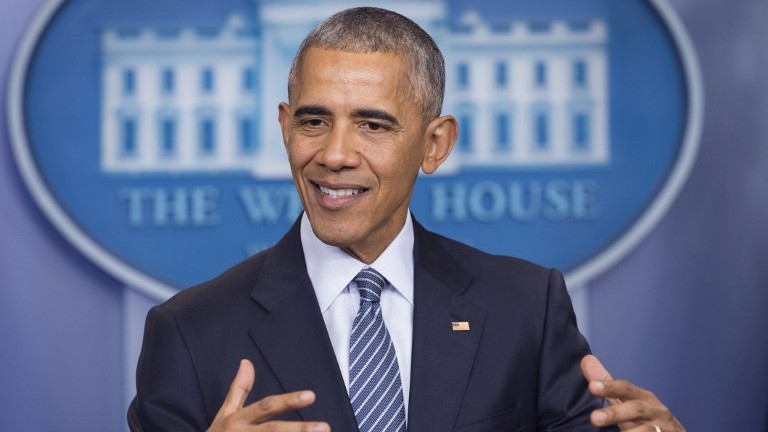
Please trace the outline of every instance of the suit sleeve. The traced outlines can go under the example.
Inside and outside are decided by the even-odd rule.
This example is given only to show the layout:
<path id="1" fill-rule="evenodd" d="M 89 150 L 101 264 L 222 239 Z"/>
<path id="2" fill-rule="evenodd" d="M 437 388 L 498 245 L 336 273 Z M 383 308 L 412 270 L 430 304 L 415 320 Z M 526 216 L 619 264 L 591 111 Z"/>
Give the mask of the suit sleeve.
<path id="1" fill-rule="evenodd" d="M 170 311 L 161 305 L 152 308 L 148 314 L 145 326 L 144 338 L 136 374 L 137 394 L 128 410 L 128 423 L 131 432 L 170 432 L 203 431 L 207 429 L 207 415 L 195 367 L 182 333 Z"/>
<path id="2" fill-rule="evenodd" d="M 586 380 L 581 373 L 580 364 L 581 358 L 590 352 L 587 342 L 577 329 L 576 321 L 572 306 L 562 275 L 557 270 L 550 270 L 549 277 L 545 321 L 539 361 L 538 423 L 540 431 L 592 431 L 597 430 L 590 424 L 589 417 L 592 410 L 601 407 L 601 403 L 589 393 Z"/>

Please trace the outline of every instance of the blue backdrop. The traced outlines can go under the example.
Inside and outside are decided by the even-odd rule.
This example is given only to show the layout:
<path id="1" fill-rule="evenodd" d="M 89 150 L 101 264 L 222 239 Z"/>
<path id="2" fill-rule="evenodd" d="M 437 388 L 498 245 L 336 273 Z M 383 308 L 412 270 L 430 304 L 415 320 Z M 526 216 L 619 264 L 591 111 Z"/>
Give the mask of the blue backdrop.
<path id="1" fill-rule="evenodd" d="M 762 226 L 768 218 L 768 108 L 768 57 L 763 52 L 768 39 L 768 4 L 763 0 L 671 0 L 695 44 L 702 68 L 706 97 L 703 137 L 695 169 L 671 210 L 650 235 L 622 261 L 589 284 L 585 307 L 589 310 L 591 346 L 617 377 L 628 378 L 655 391 L 691 431 L 768 431 L 768 423 L 768 295 L 768 230 Z M 123 387 L 125 370 L 131 370 L 131 346 L 123 341 L 136 339 L 137 325 L 125 322 L 131 311 L 143 309 L 154 302 L 124 288 L 77 252 L 52 226 L 36 206 L 21 179 L 10 150 L 5 103 L 0 109 L 0 416 L 3 431 L 119 431 L 125 428 L 126 397 Z M 26 27 L 42 0 L 0 0 L 0 93 L 5 102 L 12 57 Z"/>

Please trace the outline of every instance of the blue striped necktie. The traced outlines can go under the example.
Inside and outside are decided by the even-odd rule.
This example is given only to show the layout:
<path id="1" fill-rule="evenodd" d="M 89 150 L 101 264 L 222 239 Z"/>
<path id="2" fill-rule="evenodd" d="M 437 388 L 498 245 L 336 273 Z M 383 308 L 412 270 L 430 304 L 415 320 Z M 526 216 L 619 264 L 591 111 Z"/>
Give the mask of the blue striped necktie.
<path id="1" fill-rule="evenodd" d="M 400 374 L 395 350 L 381 313 L 380 298 L 382 289 L 387 283 L 386 279 L 373 268 L 365 268 L 354 279 L 358 287 L 360 295 L 360 308 L 354 322 L 351 335 L 349 364 L 350 370 L 350 398 L 360 432 L 406 432 L 404 402 Z"/>

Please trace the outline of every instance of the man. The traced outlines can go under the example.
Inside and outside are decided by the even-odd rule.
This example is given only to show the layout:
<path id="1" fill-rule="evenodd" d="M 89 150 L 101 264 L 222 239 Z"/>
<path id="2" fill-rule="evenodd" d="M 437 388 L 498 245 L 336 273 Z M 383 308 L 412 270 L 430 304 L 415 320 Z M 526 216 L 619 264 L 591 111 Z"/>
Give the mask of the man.
<path id="1" fill-rule="evenodd" d="M 431 175 L 449 155 L 459 131 L 454 116 L 440 116 L 444 85 L 444 63 L 438 48 L 423 30 L 403 16 L 378 8 L 356 8 L 337 13 L 310 33 L 300 47 L 289 76 L 289 103 L 279 104 L 279 119 L 294 181 L 306 212 L 277 245 L 247 260 L 213 280 L 183 292 L 149 312 L 137 377 L 137 395 L 129 410 L 129 423 L 133 431 L 356 431 L 502 431 L 578 431 L 619 424 L 624 430 L 678 432 L 684 430 L 655 396 L 624 381 L 612 381 L 578 331 L 561 274 L 518 259 L 489 255 L 425 230 L 410 215 L 408 207 L 418 170 Z M 591 393 L 614 404 L 604 409 Z"/>

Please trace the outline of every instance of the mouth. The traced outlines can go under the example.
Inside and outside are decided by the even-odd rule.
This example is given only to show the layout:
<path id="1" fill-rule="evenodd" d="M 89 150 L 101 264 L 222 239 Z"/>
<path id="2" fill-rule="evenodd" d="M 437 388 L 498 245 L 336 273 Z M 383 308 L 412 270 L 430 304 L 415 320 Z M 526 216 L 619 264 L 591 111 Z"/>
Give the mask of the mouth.
<path id="1" fill-rule="evenodd" d="M 326 196 L 335 199 L 354 196 L 362 193 L 367 190 L 363 188 L 338 188 L 336 189 L 321 185 L 317 185 L 318 189 Z"/>

